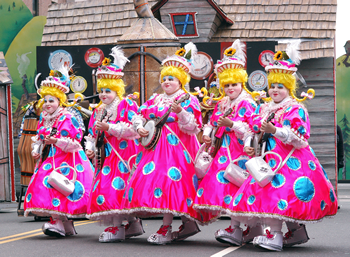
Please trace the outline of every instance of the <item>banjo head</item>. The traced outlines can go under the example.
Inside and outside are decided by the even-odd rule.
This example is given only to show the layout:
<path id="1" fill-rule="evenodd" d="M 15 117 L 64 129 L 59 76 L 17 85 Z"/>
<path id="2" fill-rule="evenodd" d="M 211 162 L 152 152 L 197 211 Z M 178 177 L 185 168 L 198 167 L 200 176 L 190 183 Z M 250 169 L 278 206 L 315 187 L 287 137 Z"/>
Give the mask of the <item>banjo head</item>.
<path id="1" fill-rule="evenodd" d="M 151 120 L 147 122 L 144 127 L 149 133 L 147 137 L 142 137 L 141 142 L 142 145 L 147 149 L 148 147 L 152 142 L 155 135 L 155 131 L 156 127 L 155 126 L 155 122 L 152 120 Z"/>

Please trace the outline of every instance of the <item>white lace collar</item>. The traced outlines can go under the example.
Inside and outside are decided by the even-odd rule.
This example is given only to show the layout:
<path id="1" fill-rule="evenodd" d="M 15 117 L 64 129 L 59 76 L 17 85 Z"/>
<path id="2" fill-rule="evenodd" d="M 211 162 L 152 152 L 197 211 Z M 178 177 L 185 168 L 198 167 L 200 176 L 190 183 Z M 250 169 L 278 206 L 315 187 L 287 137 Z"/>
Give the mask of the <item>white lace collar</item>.
<path id="1" fill-rule="evenodd" d="M 253 100 L 253 99 L 249 93 L 247 93 L 243 88 L 242 91 L 238 97 L 232 100 L 227 96 L 224 97 L 221 103 L 221 112 L 224 112 L 230 108 L 235 109 L 236 106 L 243 100 L 248 99 Z"/>
<path id="2" fill-rule="evenodd" d="M 170 95 L 168 95 L 165 93 L 158 95 L 153 103 L 159 106 L 170 106 L 171 102 L 172 104 L 176 98 L 184 93 L 185 92 L 181 89 L 176 92 Z"/>
<path id="3" fill-rule="evenodd" d="M 51 128 L 54 124 L 56 120 L 62 112 L 64 110 L 63 108 L 59 106 L 52 114 L 50 114 L 45 111 L 43 111 L 43 115 L 42 115 L 44 122 L 44 124 L 43 124 L 45 128 Z"/>
<path id="4" fill-rule="evenodd" d="M 117 109 L 120 102 L 121 102 L 118 96 L 113 100 L 113 102 L 108 105 L 102 104 L 100 108 L 96 119 L 99 120 L 100 120 L 104 109 L 105 110 L 107 111 L 107 114 L 105 118 L 104 117 L 104 121 L 108 119 L 113 121 L 116 119 L 117 115 Z"/>
<path id="5" fill-rule="evenodd" d="M 293 104 L 297 104 L 296 100 L 295 100 L 289 96 L 288 96 L 279 103 L 274 103 L 276 102 L 272 101 L 266 104 L 266 106 L 263 111 L 262 116 L 263 120 L 266 120 L 268 116 L 272 113 L 276 113 L 279 109 L 283 109 Z"/>

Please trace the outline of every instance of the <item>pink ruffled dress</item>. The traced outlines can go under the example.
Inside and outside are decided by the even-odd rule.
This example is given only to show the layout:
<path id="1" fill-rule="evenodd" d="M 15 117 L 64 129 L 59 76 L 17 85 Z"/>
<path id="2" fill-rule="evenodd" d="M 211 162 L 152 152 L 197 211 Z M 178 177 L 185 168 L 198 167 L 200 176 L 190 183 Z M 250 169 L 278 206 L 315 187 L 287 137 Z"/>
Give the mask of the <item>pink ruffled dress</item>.
<path id="1" fill-rule="evenodd" d="M 39 216 L 61 215 L 69 217 L 84 217 L 86 214 L 89 195 L 93 178 L 93 168 L 90 162 L 80 144 L 83 133 L 76 118 L 63 108 L 59 107 L 54 114 L 50 115 L 44 111 L 41 115 L 38 125 L 37 135 L 32 137 L 34 149 L 36 149 L 42 145 L 45 137 L 49 135 L 53 127 L 57 127 L 57 133 L 54 137 L 58 139 L 57 143 L 51 147 L 47 159 L 42 163 L 39 161 L 27 189 L 24 203 L 25 217 L 31 212 Z M 54 169 L 64 165 L 68 165 L 76 168 L 77 175 L 74 192 L 66 197 L 51 186 L 47 181 L 50 174 Z M 68 168 L 62 168 L 56 170 L 68 178 L 72 180 L 74 172 Z"/>
<path id="2" fill-rule="evenodd" d="M 250 120 L 250 125 L 253 131 L 258 133 L 262 122 L 274 111 L 275 117 L 272 121 L 277 128 L 276 133 L 268 139 L 267 146 L 267 151 L 272 151 L 279 154 L 283 161 L 295 146 L 295 150 L 284 166 L 279 170 L 272 181 L 263 188 L 258 185 L 254 179 L 250 176 L 240 188 L 235 195 L 233 200 L 230 205 L 230 215 L 234 215 L 236 219 L 249 224 L 249 220 L 253 221 L 253 218 L 273 218 L 288 222 L 308 223 L 320 221 L 325 217 L 334 216 L 337 212 L 337 199 L 332 185 L 325 171 L 317 159 L 313 150 L 308 144 L 307 140 L 310 136 L 310 124 L 307 110 L 295 100 L 288 97 L 278 104 L 271 102 L 258 107 Z M 275 155 L 267 155 L 266 160 L 270 167 L 275 169 L 280 162 Z"/>
<path id="3" fill-rule="evenodd" d="M 125 192 L 130 174 L 128 166 L 128 160 L 140 150 L 139 143 L 136 138 L 140 137 L 133 128 L 131 122 L 134 115 L 136 115 L 138 107 L 136 103 L 130 99 L 124 99 L 120 101 L 118 97 L 108 106 L 103 104 L 98 108 L 94 110 L 93 114 L 90 119 L 88 132 L 90 133 L 86 138 L 87 142 L 86 149 L 95 150 L 96 132 L 95 126 L 96 122 L 101 120 L 101 116 L 104 110 L 108 110 L 104 121 L 109 124 L 109 130 L 105 132 L 104 146 L 105 148 L 105 159 L 102 168 L 96 172 L 90 196 L 88 208 L 88 213 L 87 218 L 95 220 L 104 220 L 108 222 L 113 215 L 118 214 L 121 207 L 122 199 Z M 121 156 L 119 157 L 115 152 L 115 151 Z"/>
<path id="4" fill-rule="evenodd" d="M 156 214 L 169 213 L 176 215 L 183 215 L 193 220 L 203 223 L 208 221 L 208 216 L 197 213 L 193 208 L 194 201 L 198 187 L 198 181 L 192 160 L 195 158 L 196 153 L 199 148 L 199 143 L 196 136 L 202 124 L 201 113 L 199 103 L 196 97 L 192 97 L 181 104 L 183 111 L 178 114 L 171 112 L 162 130 L 160 138 L 157 144 L 154 148 L 139 152 L 136 159 L 137 168 L 131 179 L 123 201 L 125 213 L 132 214 L 139 217 L 148 217 Z M 165 114 L 173 101 L 184 95 L 184 91 L 180 90 L 169 98 L 166 94 L 154 95 L 145 103 L 139 109 L 139 116 L 135 117 L 133 122 L 136 129 L 143 122 L 154 118 L 158 118 Z M 182 145 L 179 138 L 186 147 L 187 151 Z M 173 135 L 169 128 L 178 136 Z"/>
<path id="5" fill-rule="evenodd" d="M 204 128 L 204 134 L 208 134 L 213 128 L 217 127 L 217 123 L 220 117 L 231 107 L 233 110 L 232 114 L 228 116 L 234 123 L 232 127 L 222 127 L 217 130 L 217 137 L 225 136 L 221 147 L 214 158 L 211 166 L 207 173 L 200 183 L 195 201 L 194 208 L 200 210 L 210 211 L 216 215 L 224 214 L 232 201 L 232 198 L 239 188 L 235 185 L 224 178 L 224 172 L 230 161 L 228 157 L 227 142 L 228 144 L 232 160 L 245 156 L 246 160 L 240 160 L 234 164 L 241 166 L 240 167 L 246 170 L 245 163 L 250 157 L 246 155 L 243 150 L 245 140 L 254 133 L 250 130 L 248 123 L 249 119 L 256 107 L 256 103 L 248 93 L 244 89 L 242 92 L 235 100 L 230 101 L 228 97 L 223 98 L 216 106 L 210 119 L 210 123 Z"/>

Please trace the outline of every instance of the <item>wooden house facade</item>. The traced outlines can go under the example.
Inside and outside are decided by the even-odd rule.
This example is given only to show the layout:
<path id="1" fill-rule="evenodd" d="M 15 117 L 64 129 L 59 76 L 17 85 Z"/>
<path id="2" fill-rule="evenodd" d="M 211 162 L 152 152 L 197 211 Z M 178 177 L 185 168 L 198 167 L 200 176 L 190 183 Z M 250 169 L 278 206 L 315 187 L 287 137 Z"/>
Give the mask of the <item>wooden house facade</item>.
<path id="1" fill-rule="evenodd" d="M 160 0 L 149 2 L 155 17 L 183 43 L 191 41 L 196 42 L 232 42 L 238 38 L 245 42 L 276 42 L 275 50 L 285 50 L 288 40 L 301 39 L 301 54 L 302 60 L 299 71 L 306 81 L 308 87 L 314 88 L 317 96 L 307 104 L 310 116 L 312 131 L 309 142 L 327 173 L 333 184 L 337 180 L 336 155 L 335 74 L 334 58 L 335 28 L 337 0 L 326 1 L 322 0 L 190 0 Z M 119 39 L 137 19 L 134 5 L 132 0 L 105 0 L 95 1 L 87 0 L 57 4 L 53 4 L 49 7 L 47 19 L 42 42 L 42 46 L 58 46 L 117 44 Z M 162 59 L 167 53 L 163 53 L 157 58 Z M 248 59 L 248 62 L 258 62 L 258 60 Z M 301 91 L 308 90 L 302 87 Z"/>

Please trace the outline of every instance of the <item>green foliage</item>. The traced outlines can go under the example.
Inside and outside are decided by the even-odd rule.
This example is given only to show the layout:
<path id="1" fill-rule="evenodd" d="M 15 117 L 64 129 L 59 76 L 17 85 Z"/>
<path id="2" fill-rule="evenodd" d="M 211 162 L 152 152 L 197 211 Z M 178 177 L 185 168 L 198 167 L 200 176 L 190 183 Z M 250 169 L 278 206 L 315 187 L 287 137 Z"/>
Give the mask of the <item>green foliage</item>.
<path id="1" fill-rule="evenodd" d="M 344 116 L 342 120 L 340 122 L 340 124 L 339 124 L 342 129 L 343 134 L 344 150 L 344 154 L 346 158 L 346 159 L 350 159 L 350 124 L 346 116 L 346 114 L 344 114 Z"/>

